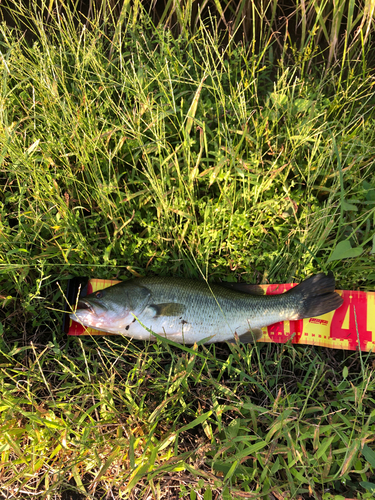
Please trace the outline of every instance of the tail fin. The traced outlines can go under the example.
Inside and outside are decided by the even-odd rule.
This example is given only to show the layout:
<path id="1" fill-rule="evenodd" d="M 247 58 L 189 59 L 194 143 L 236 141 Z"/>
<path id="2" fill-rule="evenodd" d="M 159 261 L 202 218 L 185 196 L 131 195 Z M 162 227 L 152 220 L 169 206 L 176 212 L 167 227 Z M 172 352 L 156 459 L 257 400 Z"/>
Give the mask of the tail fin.
<path id="1" fill-rule="evenodd" d="M 300 303 L 300 308 L 296 319 L 300 319 L 314 317 L 322 315 L 334 310 L 341 306 L 343 302 L 342 296 L 335 292 L 335 280 L 332 272 L 327 275 L 320 273 L 312 276 L 287 292 L 285 292 L 298 298 Z"/>

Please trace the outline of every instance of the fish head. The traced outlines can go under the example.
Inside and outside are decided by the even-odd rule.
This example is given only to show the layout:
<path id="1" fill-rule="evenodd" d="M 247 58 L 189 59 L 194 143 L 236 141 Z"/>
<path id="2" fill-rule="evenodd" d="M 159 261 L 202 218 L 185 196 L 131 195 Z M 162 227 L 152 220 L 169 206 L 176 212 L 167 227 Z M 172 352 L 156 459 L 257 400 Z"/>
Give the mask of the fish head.
<path id="1" fill-rule="evenodd" d="M 149 290 L 144 287 L 125 282 L 95 292 L 83 298 L 79 298 L 77 309 L 74 313 L 70 314 L 70 318 L 88 327 L 109 332 L 120 333 L 129 325 L 133 322 L 138 315 L 143 311 L 147 304 L 151 295 Z"/>

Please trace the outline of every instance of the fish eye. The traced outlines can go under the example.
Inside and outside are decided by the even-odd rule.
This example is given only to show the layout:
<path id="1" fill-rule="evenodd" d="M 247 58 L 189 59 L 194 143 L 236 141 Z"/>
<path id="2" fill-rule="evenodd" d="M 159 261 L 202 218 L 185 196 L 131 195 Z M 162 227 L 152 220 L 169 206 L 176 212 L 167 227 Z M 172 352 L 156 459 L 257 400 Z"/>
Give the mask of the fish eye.
<path id="1" fill-rule="evenodd" d="M 99 299 L 103 297 L 103 293 L 102 291 L 98 291 L 95 295 L 95 297 Z"/>

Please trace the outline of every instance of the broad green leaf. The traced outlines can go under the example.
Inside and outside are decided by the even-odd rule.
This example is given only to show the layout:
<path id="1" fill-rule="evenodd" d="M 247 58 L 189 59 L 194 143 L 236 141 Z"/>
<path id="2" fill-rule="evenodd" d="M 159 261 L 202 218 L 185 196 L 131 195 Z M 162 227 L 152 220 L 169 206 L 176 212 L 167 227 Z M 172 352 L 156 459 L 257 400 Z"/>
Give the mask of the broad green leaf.
<path id="1" fill-rule="evenodd" d="M 359 483 L 364 489 L 368 490 L 372 493 L 375 493 L 375 483 L 364 481 Z"/>
<path id="2" fill-rule="evenodd" d="M 241 460 L 247 456 L 250 456 L 262 449 L 269 444 L 265 441 L 260 441 L 242 450 L 235 455 L 238 460 Z"/>
<path id="3" fill-rule="evenodd" d="M 362 185 L 364 189 L 366 192 L 366 200 L 369 201 L 375 201 L 375 188 L 373 185 L 366 181 L 363 181 Z"/>
<path id="4" fill-rule="evenodd" d="M 294 105 L 297 112 L 302 112 L 306 111 L 310 108 L 311 104 L 311 101 L 306 99 L 299 98 L 294 101 Z"/>
<path id="5" fill-rule="evenodd" d="M 85 494 L 87 493 L 85 488 L 82 482 L 81 475 L 79 470 L 76 464 L 73 464 L 72 467 L 72 473 L 76 483 L 77 488 L 83 493 Z"/>
<path id="6" fill-rule="evenodd" d="M 159 445 L 158 450 L 160 451 L 164 449 L 168 446 L 173 442 L 175 441 L 177 434 L 178 433 L 173 433 L 167 438 Z"/>
<path id="7" fill-rule="evenodd" d="M 341 260 L 354 257 L 361 255 L 363 251 L 363 247 L 359 246 L 353 248 L 351 245 L 349 240 L 345 240 L 338 243 L 332 253 L 328 260 L 330 262 L 337 260 Z"/>
<path id="8" fill-rule="evenodd" d="M 343 208 L 343 210 L 348 211 L 358 211 L 358 209 L 356 205 L 346 202 L 348 201 L 343 200 L 342 204 Z"/>
<path id="9" fill-rule="evenodd" d="M 359 439 L 355 439 L 347 451 L 344 461 L 341 468 L 340 477 L 342 477 L 349 472 L 350 469 L 356 457 L 358 452 L 360 451 L 360 441 Z"/>
<path id="10" fill-rule="evenodd" d="M 28 254 L 29 253 L 27 249 L 23 248 L 16 248 L 7 252 L 7 256 L 9 256 L 17 252 L 23 252 Z"/>
<path id="11" fill-rule="evenodd" d="M 204 494 L 203 499 L 206 500 L 212 500 L 212 491 L 210 487 L 211 486 L 208 486 Z"/>
<path id="12" fill-rule="evenodd" d="M 302 483 L 306 482 L 306 480 L 303 474 L 295 469 L 293 466 L 290 470 L 290 471 L 296 479 Z"/>
<path id="13" fill-rule="evenodd" d="M 329 438 L 323 441 L 320 445 L 316 453 L 316 459 L 319 460 L 326 451 L 331 444 L 334 439 L 335 439 L 335 435 L 334 435 Z"/>
<path id="14" fill-rule="evenodd" d="M 229 488 L 227 487 L 223 490 L 222 495 L 223 500 L 232 500 L 232 498 L 233 498 Z"/>
<path id="15" fill-rule="evenodd" d="M 138 466 L 132 473 L 130 477 L 130 479 L 126 487 L 125 491 L 131 491 L 133 487 L 137 484 L 140 479 L 148 473 L 149 467 L 149 463 L 145 463 Z"/>
<path id="16" fill-rule="evenodd" d="M 362 453 L 363 455 L 373 468 L 374 466 L 375 468 L 375 451 L 371 449 L 368 445 L 365 444 L 362 450 Z"/>
<path id="17" fill-rule="evenodd" d="M 188 430 L 202 423 L 208 419 L 211 416 L 212 412 L 211 410 L 201 415 L 194 420 L 188 424 L 179 429 L 178 432 L 180 432 Z"/>
<path id="18" fill-rule="evenodd" d="M 227 481 L 231 479 L 236 469 L 238 464 L 238 460 L 235 460 L 231 467 L 230 468 L 224 479 L 224 481 Z"/>
<path id="19" fill-rule="evenodd" d="M 271 99 L 274 105 L 282 107 L 288 103 L 288 97 L 287 95 L 275 92 L 273 92 L 270 96 Z"/>

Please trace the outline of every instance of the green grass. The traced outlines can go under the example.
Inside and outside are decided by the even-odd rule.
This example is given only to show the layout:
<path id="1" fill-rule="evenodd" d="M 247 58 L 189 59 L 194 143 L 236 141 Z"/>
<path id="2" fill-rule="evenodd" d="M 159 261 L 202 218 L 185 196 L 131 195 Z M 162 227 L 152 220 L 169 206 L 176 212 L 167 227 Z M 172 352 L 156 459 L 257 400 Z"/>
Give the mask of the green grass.
<path id="1" fill-rule="evenodd" d="M 73 276 L 126 279 L 136 274 L 180 276 L 257 283 L 298 281 L 315 272 L 334 270 L 338 288 L 374 290 L 375 179 L 374 80 L 367 65 L 365 44 L 359 60 L 342 59 L 329 70 L 311 63 L 311 51 L 293 58 L 288 51 L 277 60 L 272 57 L 274 46 L 266 42 L 258 52 L 253 46 L 222 41 L 208 22 L 190 35 L 173 38 L 169 30 L 155 29 L 140 10 L 135 21 L 124 16 L 121 29 L 104 28 L 98 21 L 74 26 L 70 16 L 49 18 L 49 27 L 33 18 L 38 41 L 29 45 L 18 31 L 1 26 L 0 146 L 1 150 L 0 239 L 1 307 L 0 368 L 0 478 L 3 498 L 66 498 L 73 489 L 80 498 L 105 498 L 108 490 L 117 498 L 216 498 L 312 498 L 329 500 L 339 495 L 370 499 L 375 481 L 374 436 L 375 416 L 373 355 L 285 345 L 178 347 L 165 343 L 147 344 L 114 337 L 68 339 L 60 331 L 67 280 Z"/>

